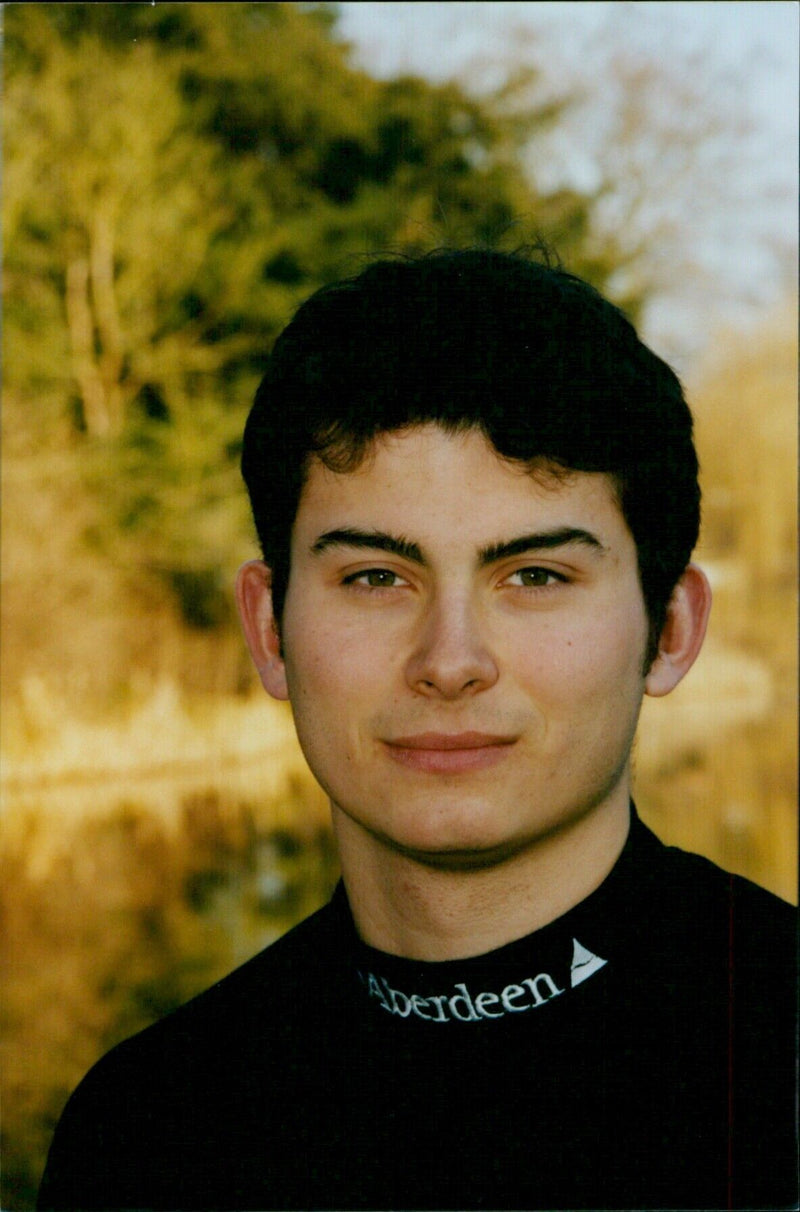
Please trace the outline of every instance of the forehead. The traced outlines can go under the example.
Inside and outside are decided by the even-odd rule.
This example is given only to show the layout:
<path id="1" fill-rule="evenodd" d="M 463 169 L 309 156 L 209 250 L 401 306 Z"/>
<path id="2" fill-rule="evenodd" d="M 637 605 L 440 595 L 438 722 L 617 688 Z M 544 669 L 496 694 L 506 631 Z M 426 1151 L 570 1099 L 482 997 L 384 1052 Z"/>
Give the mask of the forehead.
<path id="1" fill-rule="evenodd" d="M 294 533 L 314 537 L 310 532 L 332 526 L 382 526 L 417 540 L 427 534 L 438 539 L 487 541 L 496 532 L 536 524 L 585 526 L 589 519 L 606 533 L 604 540 L 629 533 L 619 503 L 615 481 L 609 474 L 566 470 L 543 463 L 532 468 L 501 457 L 481 430 L 450 433 L 434 422 L 379 436 L 368 449 L 361 464 L 351 472 L 334 472 L 316 459 L 312 461 L 299 504 Z"/>

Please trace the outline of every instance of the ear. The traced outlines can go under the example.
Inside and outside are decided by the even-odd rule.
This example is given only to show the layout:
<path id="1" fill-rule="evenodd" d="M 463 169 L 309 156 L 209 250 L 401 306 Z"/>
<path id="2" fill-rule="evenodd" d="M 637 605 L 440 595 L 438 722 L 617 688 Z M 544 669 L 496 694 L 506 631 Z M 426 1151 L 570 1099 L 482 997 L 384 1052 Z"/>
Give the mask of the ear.
<path id="1" fill-rule="evenodd" d="M 666 620 L 660 639 L 658 653 L 645 679 L 645 693 L 654 697 L 666 695 L 676 686 L 690 669 L 699 653 L 705 635 L 711 604 L 711 590 L 707 577 L 697 565 L 690 563 L 677 583 L 669 603 Z"/>
<path id="2" fill-rule="evenodd" d="M 236 599 L 242 626 L 247 644 L 265 690 L 273 697 L 280 700 L 289 700 L 288 689 L 279 633 L 272 606 L 272 578 L 270 568 L 261 561 L 251 561 L 244 564 L 239 570 L 236 581 Z"/>

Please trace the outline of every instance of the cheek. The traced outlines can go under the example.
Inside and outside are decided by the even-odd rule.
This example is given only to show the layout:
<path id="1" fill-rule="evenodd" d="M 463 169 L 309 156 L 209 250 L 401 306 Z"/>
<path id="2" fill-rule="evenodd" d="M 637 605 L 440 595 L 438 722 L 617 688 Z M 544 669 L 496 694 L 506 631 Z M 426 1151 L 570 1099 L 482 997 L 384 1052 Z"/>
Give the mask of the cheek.
<path id="1" fill-rule="evenodd" d="M 520 645 L 512 666 L 520 680 L 527 682 L 532 692 L 551 701 L 561 701 L 574 707 L 583 702 L 589 707 L 600 700 L 616 709 L 615 701 L 627 694 L 636 697 L 643 692 L 644 681 L 642 671 L 647 633 L 645 620 L 634 611 L 630 616 L 604 615 L 601 609 L 597 614 L 570 629 L 558 629 L 541 637 L 535 647 Z"/>
<path id="2" fill-rule="evenodd" d="M 285 633 L 284 642 L 288 686 L 299 728 L 302 720 L 314 722 L 340 734 L 346 730 L 354 715 L 368 706 L 382 690 L 385 696 L 388 672 L 373 639 L 363 633 L 363 629 L 347 628 L 319 622 L 325 613 L 321 611 L 305 619 L 298 615 Z"/>

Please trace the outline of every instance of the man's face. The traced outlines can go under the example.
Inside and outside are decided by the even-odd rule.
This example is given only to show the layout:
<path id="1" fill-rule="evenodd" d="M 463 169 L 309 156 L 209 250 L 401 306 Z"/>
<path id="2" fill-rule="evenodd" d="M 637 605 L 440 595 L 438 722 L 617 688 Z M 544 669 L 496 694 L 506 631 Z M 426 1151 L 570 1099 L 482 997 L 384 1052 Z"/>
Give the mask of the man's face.
<path id="1" fill-rule="evenodd" d="M 643 664 L 648 625 L 638 577 L 636 548 L 606 475 L 577 472 L 564 479 L 543 481 L 500 459 L 479 430 L 453 436 L 433 424 L 380 438 L 358 472 L 339 475 L 315 463 L 303 492 L 292 536 L 291 570 L 282 623 L 285 675 L 300 741 L 312 770 L 331 798 L 334 811 L 376 842 L 438 865 L 481 865 L 506 857 L 613 799 L 627 801 L 629 756 L 644 688 Z"/>

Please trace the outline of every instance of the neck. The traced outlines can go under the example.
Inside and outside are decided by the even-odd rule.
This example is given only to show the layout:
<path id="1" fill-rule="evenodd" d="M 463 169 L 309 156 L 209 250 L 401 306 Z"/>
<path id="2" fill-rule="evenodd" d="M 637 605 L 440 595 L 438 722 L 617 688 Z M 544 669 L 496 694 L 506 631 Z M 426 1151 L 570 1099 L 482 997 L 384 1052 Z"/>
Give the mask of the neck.
<path id="1" fill-rule="evenodd" d="M 557 919 L 597 889 L 613 867 L 627 839 L 630 815 L 627 786 L 616 795 L 567 824 L 502 859 L 458 869 L 436 866 L 398 850 L 365 831 L 334 804 L 333 817 L 343 876 L 358 933 L 367 944 L 388 953 L 419 960 L 441 961 L 483 954 L 523 937 Z"/>

